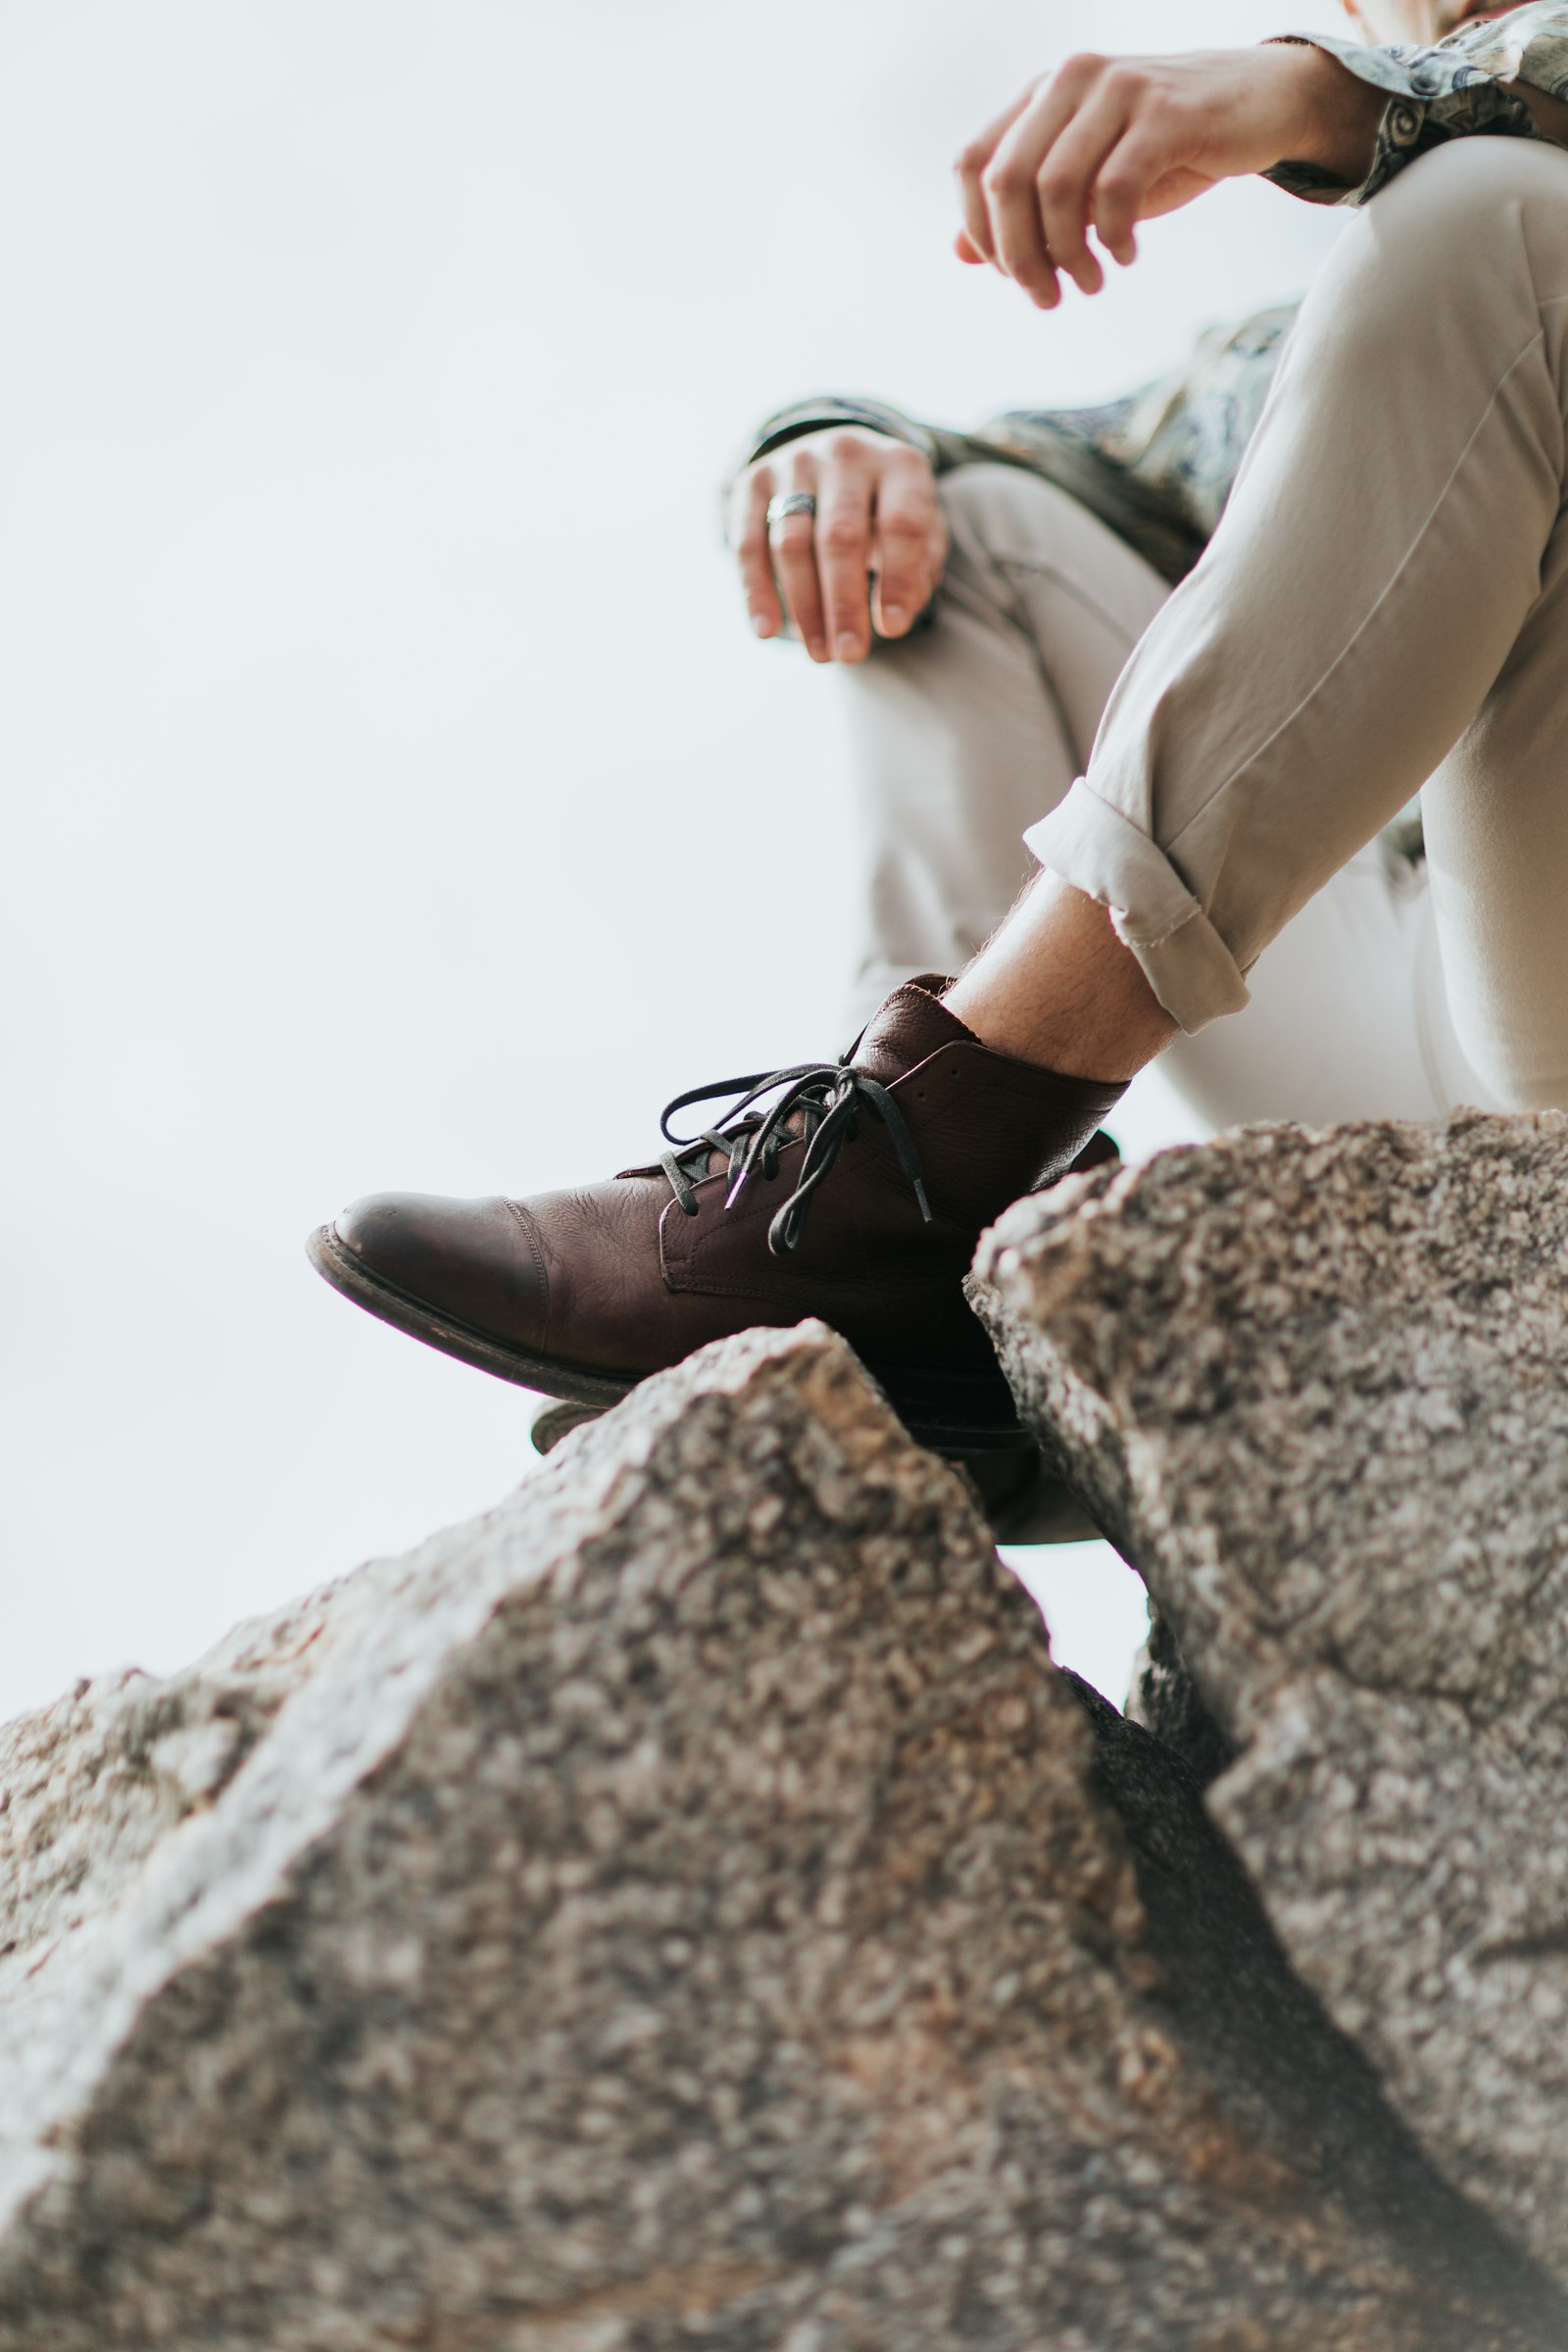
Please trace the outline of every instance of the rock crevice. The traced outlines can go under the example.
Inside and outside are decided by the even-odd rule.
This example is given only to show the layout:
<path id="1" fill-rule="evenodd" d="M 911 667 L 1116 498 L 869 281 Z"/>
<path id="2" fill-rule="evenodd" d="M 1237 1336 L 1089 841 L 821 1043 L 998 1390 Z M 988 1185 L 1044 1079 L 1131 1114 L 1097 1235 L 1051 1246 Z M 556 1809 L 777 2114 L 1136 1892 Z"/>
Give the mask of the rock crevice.
<path id="1" fill-rule="evenodd" d="M 1568 1123 L 1558 1114 L 1503 1119 L 1464 1114 L 1443 1128 L 1253 1129 L 1122 1174 L 1082 1178 L 1013 1208 L 983 1245 L 975 1288 L 1025 1411 L 1062 1474 L 1142 1572 L 1223 1743 L 1207 1803 L 1257 1890 L 1292 1966 L 1352 2040 L 1432 2163 L 1538 2262 L 1568 2282 L 1568 1849 L 1561 1805 L 1568 1775 Z"/>
<path id="2" fill-rule="evenodd" d="M 642 1389 L 494 1513 L 241 1632 L 184 1679 L 91 1686 L 5 1735 L 16 1961 L 0 2001 L 0 2352 L 507 2352 L 1016 2347 L 1018 2352 L 1527 2352 L 1564 2338 L 1563 2299 L 1484 2212 L 1443 2179 L 1303 1986 L 1182 1761 L 1055 1669 L 1034 1605 L 1003 1568 L 957 1479 L 911 1446 L 840 1342 L 812 1327 L 729 1342 Z"/>

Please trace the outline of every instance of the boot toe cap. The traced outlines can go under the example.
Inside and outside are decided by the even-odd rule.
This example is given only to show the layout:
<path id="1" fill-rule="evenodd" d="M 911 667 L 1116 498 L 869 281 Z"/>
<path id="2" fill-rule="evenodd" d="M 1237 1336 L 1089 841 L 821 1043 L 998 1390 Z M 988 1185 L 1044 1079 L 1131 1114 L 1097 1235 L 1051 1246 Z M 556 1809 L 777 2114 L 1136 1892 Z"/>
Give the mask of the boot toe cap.
<path id="1" fill-rule="evenodd" d="M 502 1198 L 464 1200 L 416 1194 L 384 1193 L 356 1200 L 334 1219 L 331 1236 L 358 1271 L 408 1299 L 484 1335 L 514 1346 L 537 1347 L 543 1336 L 548 1304 L 542 1254 L 532 1238 L 525 1208 Z"/>

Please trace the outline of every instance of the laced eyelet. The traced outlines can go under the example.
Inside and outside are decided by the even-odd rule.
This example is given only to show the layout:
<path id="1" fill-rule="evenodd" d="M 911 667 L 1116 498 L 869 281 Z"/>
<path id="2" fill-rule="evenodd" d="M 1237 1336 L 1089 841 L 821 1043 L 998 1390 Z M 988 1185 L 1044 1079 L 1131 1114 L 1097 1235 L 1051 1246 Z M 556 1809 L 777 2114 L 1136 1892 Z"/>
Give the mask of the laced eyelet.
<path id="1" fill-rule="evenodd" d="M 770 1185 L 781 1172 L 776 1159 L 788 1141 L 805 1145 L 792 1193 L 767 1229 L 770 1253 L 787 1256 L 796 1247 L 813 1195 L 832 1170 L 843 1143 L 858 1137 L 860 1113 L 874 1116 L 886 1130 L 902 1172 L 911 1186 L 924 1222 L 933 1221 L 915 1147 L 897 1102 L 885 1086 L 848 1061 L 809 1063 L 690 1090 L 666 1105 L 660 1128 L 672 1149 L 662 1155 L 660 1165 L 687 1215 L 700 1213 L 692 1186 L 708 1174 L 710 1157 L 727 1158 L 730 1182 L 723 1207 L 733 1207 L 749 1180 L 760 1172 Z M 679 1138 L 670 1126 L 672 1116 L 696 1103 L 737 1095 L 741 1100 L 727 1124 L 691 1138 Z M 775 1098 L 765 1111 L 752 1107 L 769 1095 Z M 790 1131 L 799 1113 L 800 1134 Z"/>

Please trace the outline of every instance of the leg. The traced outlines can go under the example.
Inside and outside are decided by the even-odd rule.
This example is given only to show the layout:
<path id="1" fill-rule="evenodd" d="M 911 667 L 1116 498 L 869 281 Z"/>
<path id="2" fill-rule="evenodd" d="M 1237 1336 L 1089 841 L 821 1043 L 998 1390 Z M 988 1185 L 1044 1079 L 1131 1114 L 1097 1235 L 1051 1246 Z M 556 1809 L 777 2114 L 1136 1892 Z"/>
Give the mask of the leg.
<path id="1" fill-rule="evenodd" d="M 383 1196 L 356 1204 L 313 1245 L 322 1272 L 371 1312 L 471 1362 L 574 1401 L 607 1402 L 708 1339 L 820 1314 L 851 1340 L 922 1434 L 961 1450 L 1011 1440 L 1010 1402 L 960 1287 L 979 1231 L 1017 1194 L 1064 1169 L 1172 1020 L 1190 1032 L 1247 1001 L 1243 971 L 1434 772 L 1435 906 L 1466 1044 L 1509 1094 L 1556 1087 L 1568 1026 L 1568 955 L 1556 931 L 1564 840 L 1556 760 L 1557 612 L 1568 547 L 1562 536 L 1568 299 L 1568 158 L 1516 140 L 1471 140 L 1414 165 L 1351 226 L 1307 308 L 1226 519 L 1205 562 L 1152 621 L 1117 687 L 1084 779 L 1035 832 L 1049 878 L 982 954 L 947 1005 L 917 984 L 894 992 L 850 1061 L 798 1065 L 755 1088 L 725 1125 L 605 1183 L 517 1202 Z M 1473 840 L 1492 812 L 1516 853 Z"/>
<path id="2" fill-rule="evenodd" d="M 1297 910 L 1358 852 L 1428 778 L 1435 905 L 1456 1024 L 1467 1054 L 1500 1101 L 1568 1100 L 1568 957 L 1556 906 L 1568 872 L 1568 836 L 1552 723 L 1568 667 L 1557 649 L 1567 549 L 1559 529 L 1568 392 L 1568 159 L 1544 145 L 1477 138 L 1424 159 L 1353 221 L 1309 298 L 1227 516 L 1207 556 L 1150 628 L 1113 697 L 1086 777 L 1031 836 L 1038 856 L 1074 889 L 1107 907 L 1129 958 L 1104 960 L 1131 1020 L 1139 1001 L 1129 961 L 1164 1009 L 1189 1032 L 1248 1001 L 1243 974 Z M 1000 940 L 965 980 L 961 1017 L 1000 1045 L 1017 1011 L 1019 956 Z"/>
<path id="3" fill-rule="evenodd" d="M 1568 1108 L 1568 925 L 1563 916 L 1568 884 L 1568 752 L 1563 735 L 1568 694 L 1568 529 L 1559 523 L 1545 551 L 1537 602 L 1478 715 L 1422 795 L 1446 1004 L 1463 1059 L 1502 1105 Z"/>
<path id="4" fill-rule="evenodd" d="M 932 628 L 912 639 L 877 645 L 869 662 L 837 672 L 849 714 L 864 862 L 865 941 L 856 966 L 848 1030 L 858 1030 L 893 989 L 923 971 L 959 971 L 1002 922 L 1037 870 L 1021 834 L 1062 800 L 1085 765 L 1110 693 L 1135 645 L 1168 597 L 1166 582 L 1065 493 L 1011 466 L 964 466 L 941 485 L 953 551 Z M 1412 988 L 1416 925 L 1408 892 L 1391 890 L 1382 852 L 1374 845 L 1298 917 L 1270 955 L 1249 1019 L 1175 1042 L 1166 1072 L 1202 1117 L 1218 1127 L 1251 1117 L 1434 1116 L 1446 1105 L 1428 1076 Z M 1099 950 L 1119 962 L 1102 918 L 1051 925 L 1062 968 L 1052 994 L 1061 1013 L 1052 1043 L 1057 1067 L 1117 1075 L 1130 1039 L 1101 975 L 1086 989 Z M 1041 972 L 1031 958 L 1023 979 L 1031 1001 Z M 1144 1045 L 1157 1049 L 1173 1026 L 1163 1021 Z M 1106 1035 L 1088 1025 L 1109 1011 Z"/>
<path id="5" fill-rule="evenodd" d="M 1427 877 L 1378 841 L 1353 857 L 1270 944 L 1249 975 L 1250 1002 L 1244 1015 L 1175 1038 L 1160 1066 L 1189 1104 L 1215 1129 L 1259 1119 L 1287 1119 L 1314 1125 L 1365 1118 L 1443 1118 L 1459 1103 L 1495 1107 L 1458 1054 L 1447 1019 Z"/>
<path id="6" fill-rule="evenodd" d="M 606 1183 L 522 1201 L 381 1195 L 357 1203 L 313 1239 L 314 1260 L 334 1287 L 387 1322 L 497 1375 L 593 1408 L 707 1341 L 746 1327 L 823 1315 L 852 1341 L 920 1434 L 966 1456 L 989 1449 L 1011 1483 L 1036 1461 L 961 1287 L 978 1233 L 1010 1200 L 1073 1162 L 1121 1090 L 987 1052 L 926 986 L 885 984 L 962 963 L 1006 909 L 1031 866 L 1021 829 L 1069 787 L 1126 655 L 1165 594 L 1164 583 L 1074 502 L 1014 468 L 966 468 L 947 490 L 955 553 L 935 628 L 844 674 L 860 742 L 872 826 L 877 1010 L 849 1068 L 837 1060 L 784 1073 L 756 1110 Z"/>
<path id="7" fill-rule="evenodd" d="M 856 1028 L 893 989 L 921 971 L 959 971 L 995 930 L 1036 869 L 1022 839 L 1025 827 L 1057 805 L 1082 770 L 1111 689 L 1136 643 L 1169 594 L 1165 581 L 1065 492 L 1001 465 L 963 467 L 941 484 L 953 550 L 931 628 L 908 640 L 877 644 L 866 662 L 838 672 L 847 706 L 858 782 L 867 932 L 853 979 Z"/>

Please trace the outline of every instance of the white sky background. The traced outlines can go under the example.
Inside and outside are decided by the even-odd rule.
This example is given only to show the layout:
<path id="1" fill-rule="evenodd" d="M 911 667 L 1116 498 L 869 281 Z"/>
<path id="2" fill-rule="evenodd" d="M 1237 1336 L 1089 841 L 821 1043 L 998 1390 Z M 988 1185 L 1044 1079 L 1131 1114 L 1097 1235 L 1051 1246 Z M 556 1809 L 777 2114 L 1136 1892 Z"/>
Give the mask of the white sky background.
<path id="1" fill-rule="evenodd" d="M 858 388 L 946 419 L 1114 393 L 1178 358 L 1196 327 L 1299 290 L 1337 222 L 1253 182 L 1149 230 L 1139 270 L 1053 318 L 951 257 L 951 155 L 1030 74 L 1068 50 L 1238 42 L 1337 18 L 1327 0 L 21 0 L 0 14 L 0 740 L 7 811 L 0 878 L 1 1716 L 121 1661 L 171 1668 L 246 1614 L 496 1501 L 526 1468 L 529 1399 L 362 1316 L 309 1271 L 305 1232 L 364 1190 L 535 1191 L 644 1157 L 663 1100 L 705 1078 L 836 1048 L 850 908 L 834 678 L 750 637 L 716 535 L 714 482 L 754 417 L 810 388 Z M 1128 1578 L 1101 1545 L 1049 1560 L 1058 1650 L 1116 1694 L 1135 1628 Z M 1156 1082 L 1123 1127 L 1143 1147 L 1187 1131 Z"/>

